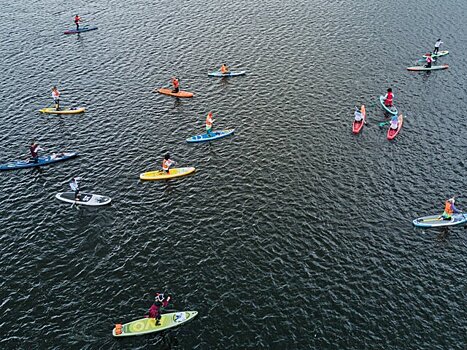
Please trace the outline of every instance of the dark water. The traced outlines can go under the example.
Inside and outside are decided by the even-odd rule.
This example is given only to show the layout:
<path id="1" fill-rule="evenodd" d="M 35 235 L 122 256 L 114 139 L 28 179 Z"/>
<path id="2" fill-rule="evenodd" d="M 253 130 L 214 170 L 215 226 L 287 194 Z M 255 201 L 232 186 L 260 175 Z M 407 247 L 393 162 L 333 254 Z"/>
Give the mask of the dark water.
<path id="1" fill-rule="evenodd" d="M 32 137 L 50 151 L 61 149 L 80 151 L 80 158 L 38 169 L 0 173 L 1 278 L 0 283 L 1 349 L 220 349 L 465 349 L 467 344 L 466 231 L 459 227 L 446 232 L 414 229 L 410 223 L 415 217 L 441 212 L 445 198 L 457 194 L 459 207 L 467 208 L 465 179 L 466 167 L 466 1 L 454 0 L 445 2 L 309 1 L 170 1 L 46 2 L 41 0 L 3 3 L 0 17 L 1 163 L 24 155 Z M 151 303 L 154 291 L 169 290 L 175 297 L 174 309 L 200 311 L 197 318 L 185 326 L 165 333 L 125 339 L 111 338 L 112 325 L 141 317 Z M 67 189 L 67 181 L 78 174 L 84 178 L 83 190 L 111 196 L 114 202 L 109 208 L 77 210 L 54 200 L 54 194 Z M 139 182 L 138 174 L 157 167 L 168 150 L 180 166 L 196 166 L 196 175 L 170 183 Z M 385 118 L 375 99 L 391 85 L 397 106 L 408 118 L 395 142 L 386 141 L 386 129 L 377 126 Z M 451 54 L 440 61 L 451 65 L 447 71 L 416 73 L 406 71 L 440 36 Z M 216 129 L 236 127 L 236 136 L 208 145 L 188 145 L 184 138 L 202 132 L 207 111 L 214 111 Z M 64 116 L 40 115 L 37 110 L 50 103 L 50 87 L 58 84 L 64 103 L 88 107 L 84 115 Z M 153 93 L 153 89 L 167 84 L 171 75 L 179 75 L 183 89 L 195 92 L 193 100 L 177 100 Z M 352 106 L 366 103 L 369 118 L 361 136 L 351 134 Z M 237 69 L 246 69 L 249 75 L 227 80 L 209 78 L 206 73 L 224 62 Z M 100 29 L 77 36 L 63 36 L 76 12 Z"/>

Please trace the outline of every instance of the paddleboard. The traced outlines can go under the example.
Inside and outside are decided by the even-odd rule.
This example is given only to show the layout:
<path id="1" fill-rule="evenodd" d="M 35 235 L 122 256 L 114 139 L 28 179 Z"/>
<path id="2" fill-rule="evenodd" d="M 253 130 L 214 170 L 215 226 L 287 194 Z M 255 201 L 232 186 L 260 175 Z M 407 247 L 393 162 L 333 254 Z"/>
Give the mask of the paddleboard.
<path id="1" fill-rule="evenodd" d="M 235 129 L 230 129 L 228 130 L 224 130 L 212 132 L 211 133 L 210 135 L 206 133 L 206 134 L 199 135 L 193 136 L 185 140 L 189 143 L 194 143 L 205 142 L 219 139 L 230 135 L 234 133 Z"/>
<path id="2" fill-rule="evenodd" d="M 48 108 L 44 108 L 39 110 L 39 112 L 43 113 L 52 114 L 77 114 L 85 112 L 85 108 L 81 107 L 77 108 L 60 108 L 57 112 L 56 108 L 52 107 Z"/>
<path id="3" fill-rule="evenodd" d="M 112 198 L 105 196 L 80 192 L 79 200 L 75 200 L 75 192 L 64 192 L 62 193 L 57 193 L 55 197 L 59 200 L 69 203 L 73 203 L 82 205 L 93 206 L 101 206 L 105 205 L 110 204 Z"/>
<path id="4" fill-rule="evenodd" d="M 181 177 L 188 175 L 196 171 L 194 167 L 186 167 L 184 168 L 173 168 L 169 169 L 169 173 L 168 174 L 164 171 L 160 170 L 161 171 L 151 171 L 140 174 L 140 179 L 143 180 L 166 180 L 174 178 Z"/>
<path id="5" fill-rule="evenodd" d="M 440 51 L 436 54 L 432 54 L 431 57 L 435 58 L 444 56 L 450 53 L 448 52 L 450 51 L 444 50 L 442 51 Z M 422 56 L 425 58 L 427 57 L 429 53 L 427 53 Z"/>
<path id="6" fill-rule="evenodd" d="M 73 29 L 65 31 L 64 34 L 78 34 L 80 33 L 90 31 L 99 29 L 96 27 L 83 27 L 78 30 L 74 29 Z"/>
<path id="7" fill-rule="evenodd" d="M 354 119 L 352 126 L 352 130 L 354 134 L 358 134 L 361 131 L 366 120 L 366 110 L 364 105 L 362 105 L 360 111 L 363 117 L 363 120 L 361 121 L 355 121 Z"/>
<path id="8" fill-rule="evenodd" d="M 37 162 L 35 162 L 31 159 L 32 160 L 22 160 L 14 161 L 4 164 L 0 165 L 0 170 L 12 170 L 26 168 L 42 166 L 57 162 L 64 161 L 75 157 L 79 154 L 76 152 L 63 152 L 65 153 L 60 153 L 44 156 L 39 157 Z"/>
<path id="9" fill-rule="evenodd" d="M 196 311 L 181 311 L 183 312 L 178 312 L 163 314 L 161 315 L 160 324 L 156 326 L 156 322 L 154 318 L 144 318 L 140 319 L 121 325 L 121 333 L 117 334 L 116 328 L 115 326 L 112 332 L 114 337 L 118 337 L 133 336 L 142 335 L 150 333 L 159 332 L 171 328 L 179 326 L 193 319 L 197 316 L 198 312 Z"/>
<path id="10" fill-rule="evenodd" d="M 398 117 L 398 128 L 396 129 L 392 129 L 390 126 L 387 133 L 387 139 L 390 140 L 394 139 L 397 135 L 401 129 L 403 124 L 403 116 L 401 113 Z"/>
<path id="11" fill-rule="evenodd" d="M 453 214 L 450 220 L 444 220 L 441 215 L 435 215 L 422 217 L 417 219 L 413 220 L 413 224 L 417 227 L 430 228 L 443 227 L 459 225 L 467 222 L 467 214 Z"/>
<path id="12" fill-rule="evenodd" d="M 226 73 L 222 73 L 219 71 L 216 71 L 208 73 L 208 76 L 217 77 L 229 77 L 245 75 L 246 73 L 246 71 L 233 71 Z"/>
<path id="13" fill-rule="evenodd" d="M 172 90 L 167 88 L 162 88 L 156 91 L 160 92 L 159 93 L 176 97 L 183 98 L 190 98 L 194 96 L 194 94 L 190 92 L 184 91 L 180 91 L 177 93 L 172 92 Z"/>
<path id="14" fill-rule="evenodd" d="M 385 111 L 391 114 L 396 115 L 397 113 L 397 108 L 395 106 L 389 107 L 385 106 L 384 101 L 384 96 L 380 96 L 380 101 L 381 105 Z"/>
<path id="15" fill-rule="evenodd" d="M 407 67 L 407 70 L 412 71 L 426 71 L 437 70 L 448 69 L 449 67 L 448 63 L 443 65 L 437 66 L 433 66 L 429 68 L 428 68 L 424 66 L 419 66 Z"/>

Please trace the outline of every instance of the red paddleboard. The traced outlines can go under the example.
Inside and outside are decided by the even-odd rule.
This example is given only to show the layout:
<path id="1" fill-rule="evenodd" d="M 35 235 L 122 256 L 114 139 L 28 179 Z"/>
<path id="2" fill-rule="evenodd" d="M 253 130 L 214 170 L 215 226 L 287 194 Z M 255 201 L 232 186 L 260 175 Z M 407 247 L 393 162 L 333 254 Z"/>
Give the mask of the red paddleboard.
<path id="1" fill-rule="evenodd" d="M 172 90 L 167 88 L 162 88 L 156 91 L 160 92 L 159 93 L 176 97 L 183 98 L 189 98 L 193 97 L 194 94 L 190 92 L 184 91 L 180 91 L 176 93 L 172 92 Z"/>
<path id="2" fill-rule="evenodd" d="M 358 122 L 354 120 L 352 126 L 352 130 L 354 134 L 358 134 L 362 129 L 364 124 L 366 121 L 366 110 L 364 105 L 362 105 L 360 111 L 363 117 L 363 120 Z"/>
<path id="3" fill-rule="evenodd" d="M 403 124 L 403 116 L 401 113 L 398 117 L 398 125 L 397 129 L 392 129 L 390 126 L 387 133 L 387 139 L 390 140 L 394 139 L 397 135 L 401 129 Z"/>

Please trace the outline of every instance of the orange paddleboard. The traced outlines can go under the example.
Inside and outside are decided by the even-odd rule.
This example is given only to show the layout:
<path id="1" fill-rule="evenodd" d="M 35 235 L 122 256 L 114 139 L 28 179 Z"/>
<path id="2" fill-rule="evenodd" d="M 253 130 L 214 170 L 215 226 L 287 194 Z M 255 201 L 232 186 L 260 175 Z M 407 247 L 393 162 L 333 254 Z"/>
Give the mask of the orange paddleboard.
<path id="1" fill-rule="evenodd" d="M 176 97 L 183 98 L 189 98 L 193 97 L 194 94 L 190 92 L 182 91 L 180 91 L 177 93 L 172 92 L 172 90 L 167 88 L 162 88 L 158 90 L 159 93 Z"/>

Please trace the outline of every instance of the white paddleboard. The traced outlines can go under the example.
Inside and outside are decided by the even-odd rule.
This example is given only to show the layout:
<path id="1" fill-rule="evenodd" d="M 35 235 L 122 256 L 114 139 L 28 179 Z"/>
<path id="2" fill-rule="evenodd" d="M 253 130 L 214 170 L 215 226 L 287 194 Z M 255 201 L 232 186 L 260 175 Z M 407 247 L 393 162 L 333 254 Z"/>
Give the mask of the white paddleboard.
<path id="1" fill-rule="evenodd" d="M 64 192 L 62 193 L 57 193 L 55 197 L 59 200 L 70 203 L 78 205 L 97 206 L 101 206 L 109 204 L 111 202 L 111 198 L 106 196 L 97 195 L 97 194 L 84 193 L 80 192 L 79 200 L 75 200 L 75 192 Z"/>

